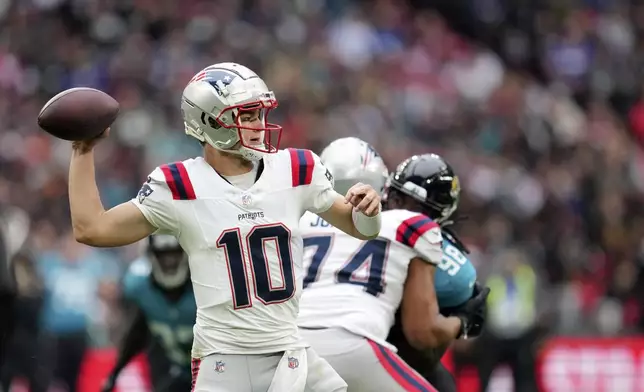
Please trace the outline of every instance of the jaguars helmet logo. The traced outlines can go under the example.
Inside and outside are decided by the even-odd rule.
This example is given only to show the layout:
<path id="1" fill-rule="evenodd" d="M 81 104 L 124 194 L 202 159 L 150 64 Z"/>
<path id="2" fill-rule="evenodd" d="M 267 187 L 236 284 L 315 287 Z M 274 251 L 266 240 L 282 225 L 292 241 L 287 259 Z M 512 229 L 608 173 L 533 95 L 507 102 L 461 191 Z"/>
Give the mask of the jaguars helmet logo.
<path id="1" fill-rule="evenodd" d="M 461 189 L 459 178 L 457 176 L 453 176 L 451 184 L 450 196 L 455 199 L 459 196 Z"/>

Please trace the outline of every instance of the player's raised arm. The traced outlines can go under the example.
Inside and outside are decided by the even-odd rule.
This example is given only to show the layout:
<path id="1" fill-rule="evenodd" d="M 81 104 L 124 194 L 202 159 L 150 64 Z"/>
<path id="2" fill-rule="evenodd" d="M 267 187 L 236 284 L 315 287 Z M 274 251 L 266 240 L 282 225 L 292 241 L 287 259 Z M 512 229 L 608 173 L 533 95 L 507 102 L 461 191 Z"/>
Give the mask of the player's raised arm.
<path id="1" fill-rule="evenodd" d="M 106 137 L 109 131 L 106 131 L 101 137 L 86 142 L 74 142 L 69 174 L 69 194 L 71 217 L 74 234 L 77 241 L 89 245 L 99 247 L 113 247 L 127 245 L 138 241 L 153 233 L 167 224 L 163 225 L 157 222 L 165 223 L 172 218 L 152 220 L 153 213 L 145 214 L 146 209 L 131 202 L 126 202 L 106 211 L 102 204 L 96 183 L 93 148 L 100 139 Z M 168 214 L 170 206 L 163 206 L 163 199 L 158 201 L 147 210 L 153 210 L 158 215 Z M 164 198 L 163 190 L 159 190 L 155 196 L 158 199 Z M 145 197 L 141 197 L 142 189 L 139 195 L 139 205 Z"/>

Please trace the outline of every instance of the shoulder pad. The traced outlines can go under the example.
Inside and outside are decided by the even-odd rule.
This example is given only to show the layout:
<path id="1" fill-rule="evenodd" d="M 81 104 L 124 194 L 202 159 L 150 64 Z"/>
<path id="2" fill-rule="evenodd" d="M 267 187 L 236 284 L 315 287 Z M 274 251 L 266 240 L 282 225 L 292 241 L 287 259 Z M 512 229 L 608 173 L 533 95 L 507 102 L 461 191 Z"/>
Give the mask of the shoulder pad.
<path id="1" fill-rule="evenodd" d="M 413 249 L 417 241 L 424 234 L 431 243 L 439 242 L 443 239 L 438 224 L 423 214 L 418 214 L 402 221 L 396 231 L 396 240 L 401 243 Z"/>
<path id="2" fill-rule="evenodd" d="M 303 185 L 310 185 L 313 179 L 313 173 L 315 165 L 314 155 L 311 150 L 303 149 L 292 149 L 290 148 L 286 150 L 289 152 L 291 161 L 291 168 L 292 186 L 297 187 Z"/>
<path id="3" fill-rule="evenodd" d="M 166 164 L 159 167 L 159 168 L 172 194 L 173 200 L 192 200 L 196 199 L 195 191 L 187 171 L 183 162 L 176 162 L 174 163 Z"/>

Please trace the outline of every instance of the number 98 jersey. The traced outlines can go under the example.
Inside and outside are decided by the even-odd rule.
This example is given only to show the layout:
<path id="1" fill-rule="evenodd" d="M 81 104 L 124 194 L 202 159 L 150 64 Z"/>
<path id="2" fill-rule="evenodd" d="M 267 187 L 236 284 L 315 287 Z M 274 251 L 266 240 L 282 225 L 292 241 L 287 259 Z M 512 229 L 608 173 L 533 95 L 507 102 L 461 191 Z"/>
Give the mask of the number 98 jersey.
<path id="1" fill-rule="evenodd" d="M 267 155 L 258 163 L 255 183 L 245 190 L 235 186 L 222 177 L 201 157 L 162 166 L 153 171 L 133 202 L 158 232 L 175 235 L 188 256 L 197 309 L 192 356 L 197 359 L 212 354 L 263 354 L 307 347 L 296 329 L 302 278 L 302 239 L 299 228 L 299 220 L 305 211 L 325 212 L 339 196 L 333 189 L 332 177 L 312 151 L 290 149 Z"/>
<path id="2" fill-rule="evenodd" d="M 442 235 L 439 225 L 424 215 L 404 210 L 390 210 L 382 212 L 382 227 L 378 238 L 366 241 L 356 239 L 331 226 L 313 214 L 305 214 L 300 223 L 304 238 L 304 263 L 307 273 L 304 279 L 304 293 L 301 299 L 298 325 L 307 328 L 320 328 L 339 327 L 388 347 L 393 347 L 385 341 L 394 320 L 395 313 L 401 302 L 409 264 L 412 259 L 418 257 L 432 264 L 440 265 L 442 260 Z"/>
<path id="3" fill-rule="evenodd" d="M 469 259 L 450 238 L 449 235 L 443 235 L 443 256 L 435 275 L 434 284 L 439 306 L 442 310 L 457 308 L 471 298 L 477 277 L 476 269 Z"/>

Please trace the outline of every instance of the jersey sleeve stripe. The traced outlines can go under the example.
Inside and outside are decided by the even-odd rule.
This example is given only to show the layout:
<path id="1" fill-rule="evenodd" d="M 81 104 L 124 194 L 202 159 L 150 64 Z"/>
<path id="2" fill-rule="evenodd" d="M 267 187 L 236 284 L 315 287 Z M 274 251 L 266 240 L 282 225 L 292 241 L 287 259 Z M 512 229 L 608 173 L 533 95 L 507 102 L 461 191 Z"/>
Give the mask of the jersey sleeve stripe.
<path id="1" fill-rule="evenodd" d="M 396 240 L 401 243 L 412 248 L 414 247 L 417 239 L 432 228 L 438 227 L 438 224 L 427 217 L 423 215 L 417 215 L 402 222 L 399 226 L 396 232 Z"/>
<path id="2" fill-rule="evenodd" d="M 174 178 L 170 169 L 169 165 L 163 165 L 159 167 L 164 175 L 165 179 L 165 180 L 169 188 L 174 199 L 176 200 L 180 198 L 179 195 L 175 182 Z"/>
<path id="3" fill-rule="evenodd" d="M 314 166 L 314 161 L 312 152 L 310 150 L 296 149 L 289 149 L 291 161 L 292 186 L 295 187 L 303 185 L 309 185 L 312 181 Z"/>
<path id="4" fill-rule="evenodd" d="M 184 165 L 180 162 L 160 166 L 160 168 L 163 173 L 174 200 L 192 200 L 196 199 L 195 193 L 192 185 Z"/>
<path id="5" fill-rule="evenodd" d="M 368 340 L 381 365 L 384 367 L 387 372 L 405 391 L 414 392 L 437 392 L 437 390 L 433 387 L 397 355 L 386 348 L 372 341 Z"/>
<path id="6" fill-rule="evenodd" d="M 177 169 L 183 185 L 184 186 L 186 195 L 188 200 L 196 200 L 196 195 L 194 189 L 187 171 L 183 162 L 178 162 L 175 164 Z"/>
<path id="7" fill-rule="evenodd" d="M 193 358 L 191 362 L 191 392 L 195 392 L 196 383 L 200 368 L 201 364 L 201 360 Z"/>

